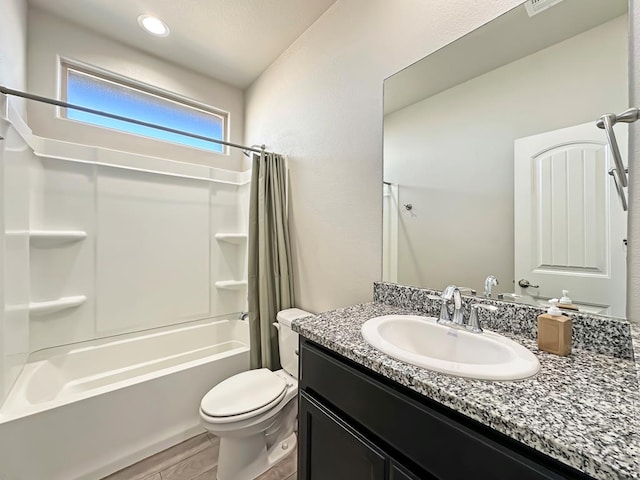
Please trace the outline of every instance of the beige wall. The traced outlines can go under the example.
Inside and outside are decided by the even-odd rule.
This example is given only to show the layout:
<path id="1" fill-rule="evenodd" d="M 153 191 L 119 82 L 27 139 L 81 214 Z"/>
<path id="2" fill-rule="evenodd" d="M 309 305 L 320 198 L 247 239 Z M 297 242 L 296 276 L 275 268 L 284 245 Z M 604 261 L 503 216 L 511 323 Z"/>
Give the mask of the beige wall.
<path id="1" fill-rule="evenodd" d="M 398 283 L 442 289 L 449 284 L 471 287 L 482 293 L 485 276 L 495 274 L 501 283 L 493 292 L 514 292 L 514 256 L 514 139 L 593 121 L 605 112 L 624 110 L 628 104 L 627 33 L 628 19 L 625 15 L 564 41 L 385 116 L 384 133 L 384 180 L 400 185 L 400 204 L 410 203 L 414 206 L 410 212 L 400 209 L 398 235 Z"/>
<path id="2" fill-rule="evenodd" d="M 207 77 L 193 73 L 183 68 L 145 53 L 138 51 L 38 9 L 29 8 L 27 81 L 29 92 L 53 98 L 59 98 L 59 84 L 58 75 L 59 57 L 94 66 L 220 109 L 230 113 L 230 142 L 242 143 L 244 128 L 244 115 L 243 92 L 239 89 Z M 228 156 L 164 142 L 160 142 L 63 119 L 55 119 L 55 107 L 29 102 L 29 125 L 37 135 L 63 140 L 209 165 L 232 170 L 242 170 L 242 153 L 234 148 Z"/>
<path id="3" fill-rule="evenodd" d="M 372 282 L 381 279 L 381 264 L 383 80 L 402 68 L 497 16 L 520 2 L 516 0 L 495 0 L 479 2 L 470 0 L 339 0 L 315 23 L 251 86 L 246 95 L 246 143 L 267 141 L 270 149 L 287 154 L 289 158 L 291 185 L 290 215 L 296 282 L 297 307 L 316 312 L 372 299 Z"/>

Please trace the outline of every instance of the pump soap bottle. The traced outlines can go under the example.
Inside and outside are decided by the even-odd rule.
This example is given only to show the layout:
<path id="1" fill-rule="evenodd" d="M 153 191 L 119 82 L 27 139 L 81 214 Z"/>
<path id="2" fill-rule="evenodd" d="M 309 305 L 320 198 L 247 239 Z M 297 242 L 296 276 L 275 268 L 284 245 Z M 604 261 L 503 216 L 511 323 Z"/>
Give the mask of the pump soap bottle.
<path id="1" fill-rule="evenodd" d="M 558 307 L 561 309 L 567 309 L 577 311 L 579 310 L 577 306 L 573 304 L 571 298 L 567 297 L 569 293 L 568 290 L 562 290 L 562 296 L 559 300 Z"/>
<path id="2" fill-rule="evenodd" d="M 548 302 L 552 305 L 545 314 L 542 314 L 537 317 L 538 329 L 538 348 L 557 355 L 566 356 L 571 353 L 572 329 L 572 320 L 568 317 L 563 315 L 557 305 L 559 300 L 553 299 Z"/>

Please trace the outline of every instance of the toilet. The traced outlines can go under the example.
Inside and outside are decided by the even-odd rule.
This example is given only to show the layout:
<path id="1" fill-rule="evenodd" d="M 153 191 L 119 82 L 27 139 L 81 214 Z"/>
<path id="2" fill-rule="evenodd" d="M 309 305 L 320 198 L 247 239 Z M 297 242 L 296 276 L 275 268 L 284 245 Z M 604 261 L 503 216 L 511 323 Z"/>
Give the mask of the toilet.
<path id="1" fill-rule="evenodd" d="M 230 377 L 214 387 L 203 397 L 200 407 L 201 422 L 205 429 L 220 438 L 220 443 L 217 480 L 253 480 L 294 450 L 297 442 L 296 436 L 298 379 L 298 335 L 290 329 L 292 320 L 313 315 L 300 309 L 292 308 L 278 312 L 276 326 L 278 333 L 280 359 L 283 369 L 273 372 L 265 368 L 243 372 Z"/>

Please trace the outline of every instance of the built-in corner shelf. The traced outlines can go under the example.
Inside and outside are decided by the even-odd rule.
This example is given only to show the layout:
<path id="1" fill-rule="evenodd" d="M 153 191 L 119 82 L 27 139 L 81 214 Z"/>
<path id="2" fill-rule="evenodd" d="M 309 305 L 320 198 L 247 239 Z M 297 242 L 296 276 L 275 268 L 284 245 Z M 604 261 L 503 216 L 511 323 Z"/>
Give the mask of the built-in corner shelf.
<path id="1" fill-rule="evenodd" d="M 240 233 L 219 233 L 214 236 L 217 241 L 235 244 L 241 244 L 247 241 L 248 235 Z"/>
<path id="2" fill-rule="evenodd" d="M 33 316 L 46 315 L 77 307 L 86 302 L 87 297 L 83 295 L 78 296 L 62 297 L 54 300 L 35 302 L 30 302 L 29 307 L 29 313 Z"/>
<path id="3" fill-rule="evenodd" d="M 75 242 L 83 240 L 87 237 L 87 233 L 84 231 L 68 230 L 31 230 L 29 233 L 30 241 L 33 246 L 44 247 Z"/>
<path id="4" fill-rule="evenodd" d="M 227 258 L 219 261 L 229 264 L 237 263 L 239 267 L 245 261 L 241 260 L 246 257 L 246 249 L 248 238 L 247 233 L 217 233 L 213 236 L 220 244 L 220 248 L 222 256 Z M 215 288 L 222 290 L 238 292 L 235 295 L 240 295 L 244 292 L 246 294 L 247 280 L 223 280 L 214 282 Z M 237 271 L 238 275 L 228 274 L 231 277 L 242 277 Z M 223 244 L 229 245 L 227 248 Z M 218 278 L 223 275 L 219 275 Z"/>
<path id="5" fill-rule="evenodd" d="M 228 280 L 226 281 L 219 281 L 214 283 L 215 287 L 221 289 L 238 290 L 247 287 L 247 281 Z"/>

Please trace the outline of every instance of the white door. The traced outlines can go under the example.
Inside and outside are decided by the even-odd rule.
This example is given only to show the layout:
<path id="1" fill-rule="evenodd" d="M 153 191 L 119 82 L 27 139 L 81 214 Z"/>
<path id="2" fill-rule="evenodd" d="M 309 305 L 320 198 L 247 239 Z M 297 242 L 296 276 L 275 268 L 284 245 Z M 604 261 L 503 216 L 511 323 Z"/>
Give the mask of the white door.
<path id="1" fill-rule="evenodd" d="M 560 297 L 563 289 L 569 290 L 573 302 L 595 306 L 591 310 L 618 316 L 625 316 L 626 264 L 626 217 L 608 170 L 614 166 L 604 132 L 590 123 L 515 140 L 514 222 L 515 226 L 515 283 L 516 292 L 542 298 Z M 627 125 L 615 127 L 622 158 L 627 159 Z M 519 280 L 528 280 L 532 286 L 525 288 L 519 286 Z"/>

